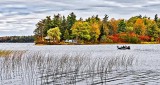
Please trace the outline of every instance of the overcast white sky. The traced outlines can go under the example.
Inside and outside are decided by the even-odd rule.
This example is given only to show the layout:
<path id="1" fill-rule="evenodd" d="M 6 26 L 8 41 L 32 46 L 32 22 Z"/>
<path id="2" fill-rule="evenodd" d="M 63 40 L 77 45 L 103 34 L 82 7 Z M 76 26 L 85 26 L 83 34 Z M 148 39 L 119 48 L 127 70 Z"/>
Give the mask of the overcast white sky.
<path id="1" fill-rule="evenodd" d="M 117 19 L 120 18 L 128 19 L 129 17 L 141 14 L 142 16 L 146 15 L 152 18 L 154 18 L 155 13 L 156 14 L 160 14 L 160 9 L 159 11 L 160 5 L 160 0 L 0 0 L 0 36 L 4 36 L 23 35 L 33 35 L 33 32 L 35 28 L 35 24 L 41 19 L 45 18 L 45 16 L 51 16 L 55 14 L 59 13 L 63 15 L 67 15 L 72 12 L 74 12 L 77 16 L 78 19 L 80 17 L 85 18 L 93 15 L 97 15 L 98 14 L 100 18 L 104 17 L 105 14 L 109 15 L 109 19 L 113 17 Z"/>

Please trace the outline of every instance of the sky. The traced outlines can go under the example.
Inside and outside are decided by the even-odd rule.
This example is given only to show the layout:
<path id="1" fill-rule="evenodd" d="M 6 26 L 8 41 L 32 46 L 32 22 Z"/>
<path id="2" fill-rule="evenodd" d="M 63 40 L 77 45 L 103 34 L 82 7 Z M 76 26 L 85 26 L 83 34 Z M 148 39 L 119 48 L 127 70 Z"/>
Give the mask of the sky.
<path id="1" fill-rule="evenodd" d="M 143 17 L 145 15 L 154 18 L 155 14 L 160 14 L 159 7 L 160 9 L 160 0 L 0 0 L 0 36 L 20 36 L 33 35 L 33 32 L 36 27 L 35 24 L 42 19 L 43 19 L 47 16 L 52 16 L 59 13 L 66 16 L 70 13 L 73 12 L 77 15 L 77 18 L 81 18 L 79 17 L 85 18 L 89 17 L 93 15 L 99 15 L 100 18 L 103 18 L 106 13 L 110 18 L 123 19 L 121 18 L 128 19 L 133 16 L 139 15 L 140 13 Z"/>

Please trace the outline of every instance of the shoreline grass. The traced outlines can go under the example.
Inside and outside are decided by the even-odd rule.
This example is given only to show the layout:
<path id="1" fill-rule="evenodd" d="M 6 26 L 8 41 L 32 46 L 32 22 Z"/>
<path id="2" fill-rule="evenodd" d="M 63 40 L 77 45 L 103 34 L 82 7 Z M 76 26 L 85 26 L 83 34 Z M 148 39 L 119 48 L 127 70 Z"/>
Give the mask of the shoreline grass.
<path id="1" fill-rule="evenodd" d="M 8 56 L 13 52 L 10 50 L 0 50 L 0 57 L 4 57 Z"/>

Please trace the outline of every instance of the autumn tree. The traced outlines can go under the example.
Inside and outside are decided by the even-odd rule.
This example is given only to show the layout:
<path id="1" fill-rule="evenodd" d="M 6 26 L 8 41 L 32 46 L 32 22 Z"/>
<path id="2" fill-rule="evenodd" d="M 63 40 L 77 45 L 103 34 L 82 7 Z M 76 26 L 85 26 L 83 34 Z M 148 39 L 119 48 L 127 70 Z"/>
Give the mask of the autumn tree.
<path id="1" fill-rule="evenodd" d="M 144 35 L 145 33 L 145 26 L 143 20 L 139 18 L 140 19 L 137 19 L 134 25 L 134 30 L 136 34 L 140 35 Z"/>
<path id="2" fill-rule="evenodd" d="M 151 39 L 154 40 L 159 37 L 160 29 L 158 29 L 158 27 L 155 21 L 150 21 L 149 25 L 148 23 L 147 31 L 147 35 L 153 38 Z"/>
<path id="3" fill-rule="evenodd" d="M 138 16 L 134 16 L 130 18 L 129 18 L 126 23 L 126 26 L 129 27 L 134 27 L 134 25 L 136 21 L 139 17 Z"/>
<path id="4" fill-rule="evenodd" d="M 134 28 L 130 26 L 131 27 L 126 27 L 126 32 L 129 33 L 133 33 L 134 32 Z"/>
<path id="5" fill-rule="evenodd" d="M 91 40 L 94 42 L 96 42 L 99 37 L 100 33 L 100 25 L 97 23 L 92 23 L 91 26 L 92 30 L 91 28 L 91 34 L 90 32 L 91 36 Z"/>
<path id="6" fill-rule="evenodd" d="M 78 21 L 76 22 L 75 22 L 71 29 L 72 30 L 72 34 L 76 39 L 76 40 L 80 41 L 78 40 L 88 40 L 86 41 L 90 40 L 91 36 L 90 37 L 91 27 L 88 22 Z"/>
<path id="7" fill-rule="evenodd" d="M 116 21 L 113 17 L 110 21 L 109 31 L 109 35 L 116 34 L 117 32 L 118 24 L 117 19 Z"/>
<path id="8" fill-rule="evenodd" d="M 98 39 L 100 34 L 100 27 L 102 24 L 101 20 L 98 16 L 97 14 L 95 18 L 95 16 L 91 16 L 93 17 L 87 19 L 86 21 L 89 22 L 89 23 L 91 27 L 92 28 L 90 33 L 91 37 L 91 41 L 93 42 L 97 42 Z"/>
<path id="9" fill-rule="evenodd" d="M 139 19 L 143 17 L 140 15 L 136 16 L 134 16 L 130 18 L 126 21 L 126 32 L 129 33 L 133 33 L 134 31 L 134 26 L 138 18 Z"/>
<path id="10" fill-rule="evenodd" d="M 60 37 L 61 33 L 59 29 L 59 27 L 54 27 L 56 28 L 52 28 L 47 31 L 47 33 L 51 40 L 53 40 L 55 42 L 59 42 L 60 41 Z"/>

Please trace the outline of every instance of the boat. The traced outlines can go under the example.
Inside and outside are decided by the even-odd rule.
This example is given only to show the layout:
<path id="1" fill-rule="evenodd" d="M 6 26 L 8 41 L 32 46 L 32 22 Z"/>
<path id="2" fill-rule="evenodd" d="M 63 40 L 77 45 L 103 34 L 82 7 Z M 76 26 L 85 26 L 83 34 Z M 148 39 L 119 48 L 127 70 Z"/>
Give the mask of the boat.
<path id="1" fill-rule="evenodd" d="M 129 51 L 130 47 L 131 46 L 120 46 L 122 47 L 117 46 L 117 48 L 121 50 L 125 50 L 128 49 Z"/>

